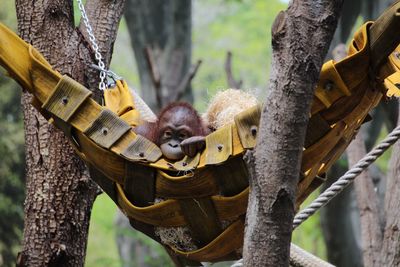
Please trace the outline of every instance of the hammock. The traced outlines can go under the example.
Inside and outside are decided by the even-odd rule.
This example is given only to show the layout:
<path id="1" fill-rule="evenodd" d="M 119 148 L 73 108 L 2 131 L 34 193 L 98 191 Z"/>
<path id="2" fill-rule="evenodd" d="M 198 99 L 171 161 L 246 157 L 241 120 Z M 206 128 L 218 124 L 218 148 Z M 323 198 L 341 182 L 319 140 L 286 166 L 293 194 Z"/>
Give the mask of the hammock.
<path id="1" fill-rule="evenodd" d="M 11 77 L 34 96 L 33 104 L 44 117 L 61 129 L 70 140 L 76 152 L 88 165 L 93 178 L 127 216 L 133 227 L 159 242 L 159 238 L 154 232 L 154 227 L 188 227 L 193 240 L 200 249 L 185 251 L 166 245 L 168 252 L 184 264 L 193 265 L 203 262 L 214 262 L 241 258 L 239 251 L 243 244 L 244 222 L 249 191 L 248 184 L 248 173 L 242 157 L 246 150 L 255 148 L 261 107 L 257 106 L 236 116 L 235 122 L 217 130 L 206 137 L 206 149 L 193 158 L 186 157 L 179 162 L 170 162 L 162 157 L 161 151 L 155 144 L 130 130 L 141 123 L 140 114 L 125 81 L 118 81 L 115 88 L 105 91 L 105 107 L 98 104 L 91 97 L 91 92 L 76 81 L 55 71 L 39 52 L 0 23 L 0 65 L 4 66 Z M 369 21 L 359 29 L 349 47 L 349 56 L 340 62 L 329 61 L 323 65 L 311 110 L 304 149 L 296 203 L 297 207 L 324 181 L 324 174 L 340 156 L 354 137 L 361 124 L 369 118 L 368 112 L 376 106 L 384 96 L 400 96 L 400 60 L 398 51 L 393 52 L 400 41 L 389 35 L 398 29 L 392 25 L 395 17 L 393 7 L 375 23 Z M 165 199 L 161 202 L 154 203 L 155 198 Z"/>

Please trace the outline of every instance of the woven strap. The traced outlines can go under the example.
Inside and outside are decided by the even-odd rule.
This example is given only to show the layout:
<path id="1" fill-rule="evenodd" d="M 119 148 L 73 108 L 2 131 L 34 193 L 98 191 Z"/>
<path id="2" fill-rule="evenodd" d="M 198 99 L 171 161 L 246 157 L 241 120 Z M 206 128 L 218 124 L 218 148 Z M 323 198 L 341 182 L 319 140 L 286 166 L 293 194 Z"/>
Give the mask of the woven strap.
<path id="1" fill-rule="evenodd" d="M 155 170 L 147 166 L 129 162 L 126 163 L 126 168 L 124 186 L 124 190 L 126 195 L 129 200 L 137 206 L 142 207 L 150 206 L 154 202 L 155 196 Z"/>
<path id="2" fill-rule="evenodd" d="M 64 121 L 68 122 L 78 109 L 86 100 L 91 94 L 91 92 L 83 86 L 74 80 L 65 75 L 64 75 L 54 89 L 52 93 L 43 104 L 42 108 L 46 110 L 50 113 Z"/>
<path id="3" fill-rule="evenodd" d="M 121 154 L 121 156 L 122 156 L 129 160 L 134 161 L 154 162 L 158 160 L 162 155 L 161 151 L 156 145 L 145 138 L 139 135 L 137 135 L 135 139 L 131 142 Z"/>
<path id="4" fill-rule="evenodd" d="M 226 229 L 216 238 L 206 246 L 194 251 L 186 252 L 171 248 L 177 255 L 185 257 L 189 259 L 198 261 L 207 262 L 212 262 L 224 256 L 229 254 L 236 249 L 240 248 L 242 245 L 244 234 L 244 224 L 242 218 L 233 223 Z"/>
<path id="5" fill-rule="evenodd" d="M 194 242 L 199 246 L 204 246 L 216 238 L 222 231 L 218 216 L 216 211 L 214 207 L 212 199 L 209 196 L 204 198 L 194 198 L 179 200 L 179 204 L 184 215 L 185 221 L 191 232 L 192 237 Z"/>
<path id="6" fill-rule="evenodd" d="M 258 105 L 235 116 L 235 122 L 240 139 L 242 146 L 246 149 L 255 147 L 257 139 L 258 128 L 261 115 L 261 106 Z"/>
<path id="7" fill-rule="evenodd" d="M 205 151 L 206 157 L 206 165 L 214 165 L 219 164 L 224 162 L 233 154 L 232 139 L 232 129 L 231 125 L 227 125 L 206 136 L 206 147 Z"/>
<path id="8" fill-rule="evenodd" d="M 125 192 L 120 184 L 116 183 L 116 189 L 118 197 L 118 204 L 124 212 L 126 214 L 130 217 L 138 221 L 156 226 L 169 227 L 185 226 L 187 223 L 181 206 L 177 200 L 170 199 L 144 207 L 140 207 L 133 204 L 127 197 Z M 215 209 L 217 216 L 220 220 L 230 220 L 235 219 L 239 216 L 245 214 L 247 207 L 249 189 L 247 188 L 235 196 L 227 197 L 215 195 L 211 197 L 212 203 Z"/>
<path id="9" fill-rule="evenodd" d="M 103 109 L 99 115 L 84 132 L 85 134 L 97 144 L 104 148 L 108 149 L 120 139 L 125 133 L 129 131 L 131 127 L 125 122 L 117 117 L 117 115 L 108 109 Z"/>

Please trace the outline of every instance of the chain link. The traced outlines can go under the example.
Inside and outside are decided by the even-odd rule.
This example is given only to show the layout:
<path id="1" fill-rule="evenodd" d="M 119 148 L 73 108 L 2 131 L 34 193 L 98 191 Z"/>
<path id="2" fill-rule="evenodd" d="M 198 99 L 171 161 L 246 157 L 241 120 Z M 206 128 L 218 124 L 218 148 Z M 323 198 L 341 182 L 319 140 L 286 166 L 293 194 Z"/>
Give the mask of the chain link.
<path id="1" fill-rule="evenodd" d="M 97 44 L 95 36 L 94 36 L 92 28 L 90 24 L 89 19 L 86 13 L 86 11 L 82 2 L 82 0 L 77 0 L 79 9 L 81 12 L 84 24 L 85 24 L 87 33 L 88 33 L 90 42 L 95 53 L 95 57 L 98 63 L 98 68 L 100 71 L 99 78 L 100 76 L 99 89 L 102 91 L 106 89 L 107 87 L 105 82 L 106 78 L 106 71 L 104 62 L 103 62 L 101 53 L 100 53 L 98 44 Z"/>

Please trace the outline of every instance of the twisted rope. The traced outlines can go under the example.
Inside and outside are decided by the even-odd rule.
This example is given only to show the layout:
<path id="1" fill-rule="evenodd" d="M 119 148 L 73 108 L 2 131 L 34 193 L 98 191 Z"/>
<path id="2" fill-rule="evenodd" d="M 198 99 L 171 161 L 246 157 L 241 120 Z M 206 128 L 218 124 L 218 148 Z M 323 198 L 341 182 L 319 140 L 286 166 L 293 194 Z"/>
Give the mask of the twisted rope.
<path id="1" fill-rule="evenodd" d="M 290 253 L 290 262 L 289 266 L 296 267 L 302 266 L 303 267 L 335 267 L 335 266 L 329 263 L 302 249 L 296 245 L 292 243 L 291 242 Z M 237 261 L 230 267 L 242 267 L 243 265 L 243 259 L 241 259 Z"/>
<path id="2" fill-rule="evenodd" d="M 328 203 L 352 182 L 353 182 L 355 178 L 369 166 L 399 139 L 400 139 L 400 126 L 397 126 L 382 142 L 375 147 L 365 156 L 360 160 L 356 164 L 312 202 L 308 207 L 304 209 L 295 216 L 293 224 L 293 229 L 297 228 L 300 224 L 306 220 L 317 211 Z"/>
<path id="3" fill-rule="evenodd" d="M 233 265 L 232 263 L 231 267 L 242 267 L 243 265 L 243 259 L 239 259 L 241 260 L 237 260 Z"/>
<path id="4" fill-rule="evenodd" d="M 375 147 L 334 183 L 327 189 L 308 206 L 296 215 L 293 222 L 293 229 L 297 228 L 302 223 L 321 208 L 327 204 L 345 188 L 360 174 L 381 156 L 386 151 L 400 139 L 400 124 L 379 144 Z M 321 260 L 316 261 L 312 257 L 308 262 L 308 253 L 303 250 L 299 249 L 292 244 L 291 245 L 291 265 L 294 259 L 307 259 L 301 266 L 333 266 Z M 243 267 L 243 258 L 234 263 L 231 267 Z M 296 257 L 295 257 L 294 252 L 296 252 Z"/>

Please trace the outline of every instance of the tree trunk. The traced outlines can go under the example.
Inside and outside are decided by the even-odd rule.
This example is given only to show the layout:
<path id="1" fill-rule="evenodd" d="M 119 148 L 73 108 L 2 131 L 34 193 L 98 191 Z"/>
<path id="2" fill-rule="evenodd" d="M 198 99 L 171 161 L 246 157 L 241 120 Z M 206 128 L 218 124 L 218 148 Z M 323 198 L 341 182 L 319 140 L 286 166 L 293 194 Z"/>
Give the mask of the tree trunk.
<path id="1" fill-rule="evenodd" d="M 360 214 L 361 229 L 362 249 L 363 261 L 365 267 L 382 267 L 379 256 L 382 245 L 382 237 L 380 216 L 379 209 L 379 201 L 378 196 L 374 189 L 373 181 L 367 169 L 354 181 L 354 186 L 358 207 Z M 362 130 L 348 147 L 347 151 L 349 162 L 349 166 L 354 166 L 366 153 L 365 145 Z"/>
<path id="2" fill-rule="evenodd" d="M 247 154 L 248 163 L 251 176 L 250 181 L 251 188 L 247 213 L 247 220 L 244 244 L 244 258 L 246 266 L 289 266 L 289 253 L 297 186 L 300 170 L 301 158 L 312 98 L 322 64 L 327 52 L 336 27 L 342 4 L 342 0 L 303 1 L 293 0 L 285 12 L 281 12 L 275 20 L 272 30 L 273 61 L 269 92 L 263 109 L 257 146 L 256 150 Z"/>
<path id="3" fill-rule="evenodd" d="M 31 96 L 25 92 L 22 99 L 24 114 L 26 145 L 27 183 L 25 210 L 25 220 L 23 250 L 19 255 L 17 261 L 17 266 L 83 266 L 85 257 L 89 222 L 92 205 L 99 188 L 91 181 L 86 167 L 82 161 L 76 156 L 64 135 L 50 124 L 35 110 L 30 106 Z M 72 0 L 48 1 L 41 0 L 37 1 L 16 0 L 19 33 L 22 38 L 36 47 L 45 57 L 55 69 L 70 76 L 90 88 L 97 88 L 98 78 L 97 72 L 92 69 L 88 69 L 88 63 L 94 63 L 94 55 L 83 27 L 75 28 L 74 23 L 73 4 Z M 111 58 L 111 53 L 123 7 L 124 1 L 111 2 L 104 0 L 99 1 L 87 0 L 86 7 L 96 37 L 107 66 Z M 101 94 L 94 92 L 98 99 Z"/>
<path id="4" fill-rule="evenodd" d="M 400 181 L 400 142 L 398 142 L 394 145 L 389 167 L 389 171 L 387 179 L 387 183 L 384 207 L 385 217 L 386 222 L 384 227 L 383 242 L 381 254 L 381 266 L 400 266 L 400 212 L 399 208 L 400 198 L 400 189 L 399 185 Z M 400 125 L 400 118 L 397 124 Z"/>
<path id="5" fill-rule="evenodd" d="M 363 267 L 361 248 L 361 243 L 359 221 L 359 213 L 355 201 L 354 186 L 350 185 L 331 201 L 321 211 L 321 219 L 322 231 L 327 248 L 327 253 L 328 261 L 336 266 L 345 267 Z M 324 188 L 327 188 L 346 172 L 347 168 L 347 164 L 339 164 L 337 163 L 333 165 L 328 174 L 328 181 L 324 184 Z"/>
<path id="6" fill-rule="evenodd" d="M 130 34 L 132 47 L 133 47 L 140 78 L 142 95 L 145 101 L 153 110 L 157 110 L 169 102 L 177 100 L 168 98 L 175 93 L 185 76 L 190 71 L 192 46 L 191 35 L 192 30 L 191 13 L 191 0 L 154 0 L 150 1 L 146 0 L 128 0 L 125 16 Z M 190 83 L 183 87 L 184 94 L 183 98 L 189 102 L 193 102 L 193 98 Z M 146 53 L 147 48 L 154 63 L 150 67 L 148 55 Z M 153 68 L 156 68 L 155 73 Z"/>

